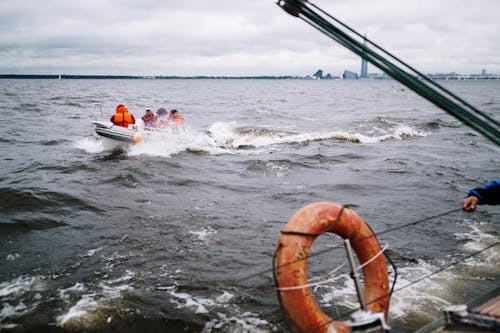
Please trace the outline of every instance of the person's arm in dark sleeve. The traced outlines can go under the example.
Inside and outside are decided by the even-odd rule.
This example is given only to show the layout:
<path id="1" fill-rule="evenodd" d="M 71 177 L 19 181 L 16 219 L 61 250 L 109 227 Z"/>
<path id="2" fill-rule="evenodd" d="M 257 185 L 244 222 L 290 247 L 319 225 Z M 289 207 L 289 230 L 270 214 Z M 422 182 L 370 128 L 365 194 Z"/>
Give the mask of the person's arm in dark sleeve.
<path id="1" fill-rule="evenodd" d="M 478 204 L 484 204 L 493 205 L 500 204 L 500 180 L 496 180 L 489 183 L 478 188 L 472 190 L 467 193 L 467 197 L 474 196 L 478 198 L 479 200 Z"/>

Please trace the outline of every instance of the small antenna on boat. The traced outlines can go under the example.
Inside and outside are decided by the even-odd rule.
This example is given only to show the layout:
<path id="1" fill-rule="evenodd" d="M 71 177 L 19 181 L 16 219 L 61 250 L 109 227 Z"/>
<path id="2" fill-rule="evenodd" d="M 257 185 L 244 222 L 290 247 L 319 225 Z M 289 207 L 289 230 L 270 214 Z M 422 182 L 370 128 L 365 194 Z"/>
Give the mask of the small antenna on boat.
<path id="1" fill-rule="evenodd" d="M 104 119 L 102 111 L 102 104 L 99 104 L 99 108 L 100 116 L 101 120 L 105 120 Z"/>

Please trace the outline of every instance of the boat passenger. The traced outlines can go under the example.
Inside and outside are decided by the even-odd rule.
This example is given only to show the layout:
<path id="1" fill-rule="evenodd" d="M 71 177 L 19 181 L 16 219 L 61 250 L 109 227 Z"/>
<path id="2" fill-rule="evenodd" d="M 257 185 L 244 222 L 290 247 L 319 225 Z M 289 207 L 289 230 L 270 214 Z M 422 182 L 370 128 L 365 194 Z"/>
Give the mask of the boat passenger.
<path id="1" fill-rule="evenodd" d="M 169 118 L 173 120 L 177 126 L 183 124 L 184 120 L 184 117 L 175 109 L 171 109 L 169 112 Z"/>
<path id="2" fill-rule="evenodd" d="M 164 108 L 159 108 L 157 111 L 157 115 L 155 116 L 154 127 L 159 128 L 163 128 L 167 126 L 168 122 L 168 113 L 166 109 Z"/>
<path id="3" fill-rule="evenodd" d="M 154 124 L 155 118 L 155 114 L 149 109 L 147 109 L 146 112 L 141 118 L 143 120 L 146 127 L 152 127 Z"/>
<path id="4" fill-rule="evenodd" d="M 115 114 L 111 116 L 110 121 L 114 123 L 114 125 L 121 126 L 126 128 L 130 125 L 136 124 L 135 123 L 135 118 L 128 110 L 123 104 L 119 104 L 116 108 L 116 110 Z"/>
<path id="5" fill-rule="evenodd" d="M 462 201 L 462 209 L 467 212 L 474 212 L 478 205 L 486 204 L 491 205 L 495 205 L 500 204 L 500 180 L 495 180 L 478 188 L 470 190 L 467 194 L 467 198 Z"/>

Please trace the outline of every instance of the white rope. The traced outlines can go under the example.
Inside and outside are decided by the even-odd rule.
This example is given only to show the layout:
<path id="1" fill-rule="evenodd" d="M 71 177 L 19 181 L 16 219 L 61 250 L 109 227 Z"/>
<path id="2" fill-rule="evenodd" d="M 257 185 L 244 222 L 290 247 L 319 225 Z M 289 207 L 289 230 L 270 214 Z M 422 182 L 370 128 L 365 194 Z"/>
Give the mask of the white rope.
<path id="1" fill-rule="evenodd" d="M 302 285 L 287 287 L 282 287 L 276 289 L 279 291 L 286 291 L 302 289 L 308 288 L 333 282 L 336 280 L 336 278 L 329 277 L 329 278 L 323 281 L 309 283 Z M 386 243 L 384 247 L 374 256 L 357 268 L 357 270 L 361 270 L 361 269 L 369 264 L 379 257 L 388 247 L 388 243 Z M 316 281 L 324 278 L 330 276 L 345 266 L 348 262 L 345 262 L 333 270 L 328 273 L 318 277 L 313 278 L 309 281 Z M 337 279 L 340 278 L 341 277 L 337 277 Z"/>
<path id="2" fill-rule="evenodd" d="M 388 247 L 388 243 L 386 243 L 384 247 L 374 256 L 357 268 L 358 272 L 360 270 L 372 262 L 380 256 Z"/>
<path id="3" fill-rule="evenodd" d="M 313 283 L 310 283 L 302 285 L 297 286 L 285 287 L 277 288 L 278 291 L 286 291 L 302 289 L 325 284 L 328 283 L 333 282 L 337 279 L 331 277 L 327 279 L 326 280 Z M 311 281 L 314 281 L 327 276 L 331 275 L 345 266 L 348 263 L 343 263 L 335 269 L 328 273 L 319 277 L 313 278 L 312 277 Z M 337 277 L 338 278 L 341 276 Z"/>

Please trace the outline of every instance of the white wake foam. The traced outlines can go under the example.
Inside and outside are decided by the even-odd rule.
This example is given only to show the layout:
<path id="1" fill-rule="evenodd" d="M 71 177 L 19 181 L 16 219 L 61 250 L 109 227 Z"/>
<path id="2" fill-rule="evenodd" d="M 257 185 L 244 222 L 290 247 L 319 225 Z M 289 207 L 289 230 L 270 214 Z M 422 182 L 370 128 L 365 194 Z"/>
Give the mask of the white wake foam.
<path id="1" fill-rule="evenodd" d="M 88 153 L 93 154 L 103 152 L 104 148 L 102 142 L 92 137 L 93 138 L 84 138 L 75 142 L 74 146 L 78 149 L 80 149 Z"/>
<path id="2" fill-rule="evenodd" d="M 122 277 L 110 280 L 106 280 L 98 284 L 100 288 L 86 294 L 86 288 L 84 284 L 78 283 L 71 287 L 59 290 L 60 298 L 69 304 L 73 303 L 66 312 L 60 315 L 56 319 L 57 325 L 74 330 L 81 330 L 94 329 L 110 322 L 116 310 L 121 308 L 122 296 L 122 292 L 135 290 L 128 282 L 134 277 L 134 273 L 127 271 Z"/>
<path id="3" fill-rule="evenodd" d="M 224 290 L 220 295 L 209 298 L 194 296 L 185 292 L 177 292 L 174 287 L 167 290 L 172 297 L 171 301 L 179 308 L 187 309 L 196 314 L 216 313 L 217 317 L 206 323 L 202 331 L 203 333 L 218 332 L 271 332 L 276 331 L 275 326 L 263 319 L 259 318 L 258 314 L 247 312 L 240 313 L 234 295 Z M 231 309 L 233 313 L 227 313 L 227 309 Z M 223 312 L 218 311 L 224 308 Z"/>
<path id="4" fill-rule="evenodd" d="M 16 327 L 18 325 L 8 323 L 8 320 L 14 318 L 21 316 L 34 310 L 39 305 L 42 298 L 43 297 L 39 294 L 46 289 L 45 281 L 40 277 L 20 276 L 13 280 L 0 283 L 0 298 L 2 302 L 2 307 L 0 311 L 0 330 Z"/>
<path id="5" fill-rule="evenodd" d="M 162 129 L 143 131 L 143 142 L 131 146 L 128 152 L 131 156 L 146 155 L 168 157 L 185 151 L 206 153 L 211 155 L 226 154 L 245 154 L 260 153 L 254 148 L 264 148 L 282 144 L 288 144 L 328 140 L 335 140 L 356 143 L 366 143 L 371 144 L 391 139 L 402 140 L 430 135 L 429 133 L 415 129 L 405 124 L 394 125 L 387 129 L 374 128 L 364 134 L 360 133 L 349 133 L 342 130 L 321 132 L 292 133 L 288 131 L 260 126 L 250 126 L 233 121 L 231 122 L 214 122 L 206 132 L 199 132 L 192 129 L 188 126 L 168 126 Z M 103 151 L 103 146 L 101 142 L 92 138 L 85 138 L 75 143 L 76 147 L 90 153 L 99 153 Z"/>

